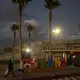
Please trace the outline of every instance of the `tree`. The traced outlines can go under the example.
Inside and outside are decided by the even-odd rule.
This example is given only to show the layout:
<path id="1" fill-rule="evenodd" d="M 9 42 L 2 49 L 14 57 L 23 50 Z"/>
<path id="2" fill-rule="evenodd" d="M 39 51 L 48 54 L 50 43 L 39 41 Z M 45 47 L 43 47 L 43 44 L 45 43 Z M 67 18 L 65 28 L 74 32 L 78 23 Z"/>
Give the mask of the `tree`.
<path id="1" fill-rule="evenodd" d="M 33 0 L 12 0 L 12 2 L 18 5 L 19 11 L 19 40 L 20 48 L 21 60 L 23 60 L 22 55 L 22 31 L 21 27 L 22 23 L 22 11 L 24 6 L 27 5 L 28 5 L 29 2 Z"/>
<path id="2" fill-rule="evenodd" d="M 60 5 L 59 0 L 45 0 L 45 6 L 49 11 L 49 40 L 50 44 L 49 42 L 50 46 L 49 44 L 50 52 L 51 54 L 51 50 L 52 38 L 52 30 L 51 32 L 52 28 L 52 10 L 56 8 Z"/>
<path id="3" fill-rule="evenodd" d="M 30 43 L 31 33 L 34 29 L 34 26 L 33 26 L 29 24 L 27 27 L 26 25 L 27 29 L 27 30 L 29 34 L 29 46 L 30 48 Z"/>
<path id="4" fill-rule="evenodd" d="M 13 44 L 13 60 L 14 58 L 14 57 L 15 45 L 16 34 L 16 30 L 19 30 L 19 26 L 17 24 L 13 24 L 11 27 L 11 29 L 13 33 L 14 37 L 13 35 L 13 41 L 14 39 Z"/>

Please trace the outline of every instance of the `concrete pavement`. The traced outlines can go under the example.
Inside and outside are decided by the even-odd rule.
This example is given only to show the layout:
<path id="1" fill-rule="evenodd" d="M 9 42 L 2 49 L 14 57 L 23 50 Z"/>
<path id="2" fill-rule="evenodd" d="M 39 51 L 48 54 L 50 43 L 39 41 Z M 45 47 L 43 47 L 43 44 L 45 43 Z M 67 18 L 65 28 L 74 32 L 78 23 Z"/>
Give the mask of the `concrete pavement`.
<path id="1" fill-rule="evenodd" d="M 44 71 L 32 72 L 24 73 L 24 74 L 16 71 L 15 75 L 16 73 L 16 77 L 14 78 L 10 75 L 12 74 L 9 75 L 8 80 L 13 80 L 11 79 L 16 80 L 24 80 L 22 79 L 26 80 L 26 78 L 29 79 L 34 78 L 34 80 L 36 76 L 37 80 L 40 78 L 44 78 L 44 79 L 47 78 L 47 80 L 48 80 L 49 77 L 49 80 L 50 80 L 54 77 L 56 77 L 57 75 L 57 77 L 69 75 L 76 75 L 76 76 L 80 75 L 80 68 L 76 67 L 67 67 L 65 68 L 61 68 L 63 69 L 57 68 L 53 68 L 53 70 Z M 4 74 L 7 67 L 5 64 L 5 66 L 3 65 L 1 66 L 0 67 L 0 80 L 5 80 L 8 78 L 4 78 Z M 42 80 L 43 79 L 41 79 L 41 80 Z M 51 79 L 50 79 L 50 78 L 51 78 Z"/>

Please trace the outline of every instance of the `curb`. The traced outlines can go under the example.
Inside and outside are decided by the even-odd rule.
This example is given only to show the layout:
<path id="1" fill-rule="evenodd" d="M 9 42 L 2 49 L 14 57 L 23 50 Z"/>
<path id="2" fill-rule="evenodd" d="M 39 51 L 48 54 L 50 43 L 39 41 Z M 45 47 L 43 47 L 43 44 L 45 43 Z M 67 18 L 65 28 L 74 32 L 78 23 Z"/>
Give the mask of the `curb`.
<path id="1" fill-rule="evenodd" d="M 54 75 L 48 76 L 44 76 L 32 77 L 26 77 L 19 79 L 14 79 L 17 80 L 50 80 L 54 79 L 67 77 L 74 76 L 80 76 L 80 73 L 72 73 L 74 74 L 70 74 L 60 75 Z"/>

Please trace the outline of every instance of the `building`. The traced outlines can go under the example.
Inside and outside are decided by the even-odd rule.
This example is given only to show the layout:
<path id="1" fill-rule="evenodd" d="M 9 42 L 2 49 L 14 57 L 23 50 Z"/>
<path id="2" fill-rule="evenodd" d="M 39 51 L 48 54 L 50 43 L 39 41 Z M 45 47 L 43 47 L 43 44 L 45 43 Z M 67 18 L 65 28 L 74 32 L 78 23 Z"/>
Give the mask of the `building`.
<path id="1" fill-rule="evenodd" d="M 64 53 L 71 53 L 75 52 L 75 51 L 80 53 L 80 40 L 60 40 L 56 41 L 53 41 L 52 44 L 52 54 L 54 55 L 53 58 L 54 56 L 59 57 L 63 56 Z M 22 51 L 24 52 L 25 50 L 25 55 L 29 54 L 32 56 L 30 57 L 36 56 L 41 57 L 45 57 L 46 55 L 46 57 L 50 56 L 49 52 L 50 54 L 49 46 L 49 42 L 47 41 L 37 41 L 35 42 L 31 42 L 30 44 L 30 48 L 31 52 L 30 53 L 26 52 L 26 49 L 29 48 L 28 44 L 23 44 L 23 48 Z M 0 58 L 2 55 L 3 58 L 1 59 L 6 59 L 12 56 L 12 51 L 8 52 L 5 53 L 5 50 L 6 49 L 2 50 L 4 53 L 5 54 L 0 54 Z M 19 47 L 17 45 L 15 49 L 15 54 L 14 55 L 15 59 L 20 59 Z"/>

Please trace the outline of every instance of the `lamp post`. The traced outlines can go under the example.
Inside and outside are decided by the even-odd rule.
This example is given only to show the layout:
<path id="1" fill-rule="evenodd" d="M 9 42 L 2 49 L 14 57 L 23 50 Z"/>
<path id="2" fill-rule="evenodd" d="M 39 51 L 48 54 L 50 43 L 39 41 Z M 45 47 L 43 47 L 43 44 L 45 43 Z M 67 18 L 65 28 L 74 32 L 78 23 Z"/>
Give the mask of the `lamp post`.
<path id="1" fill-rule="evenodd" d="M 29 47 L 28 48 L 27 47 L 25 51 L 27 52 L 27 57 L 30 58 L 31 58 L 32 49 Z"/>
<path id="2" fill-rule="evenodd" d="M 61 30 L 58 28 L 57 28 L 53 30 L 53 33 L 55 34 L 57 41 L 58 39 L 58 35 L 60 34 Z"/>
<path id="3" fill-rule="evenodd" d="M 56 40 L 58 40 L 58 35 L 60 34 L 61 30 L 60 28 L 55 28 L 57 29 L 53 29 L 52 31 L 56 37 Z M 54 55 L 55 55 L 55 54 L 54 53 Z M 55 57 L 54 56 L 54 58 L 55 58 Z"/>
<path id="4" fill-rule="evenodd" d="M 30 47 L 26 49 L 27 54 L 28 53 L 32 51 L 31 50 Z"/>

